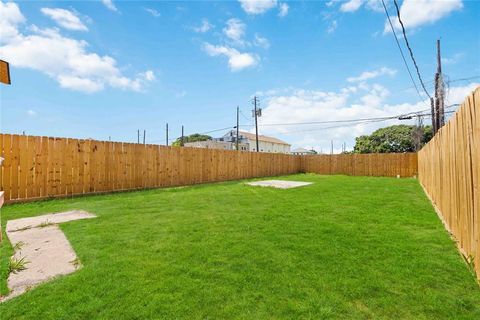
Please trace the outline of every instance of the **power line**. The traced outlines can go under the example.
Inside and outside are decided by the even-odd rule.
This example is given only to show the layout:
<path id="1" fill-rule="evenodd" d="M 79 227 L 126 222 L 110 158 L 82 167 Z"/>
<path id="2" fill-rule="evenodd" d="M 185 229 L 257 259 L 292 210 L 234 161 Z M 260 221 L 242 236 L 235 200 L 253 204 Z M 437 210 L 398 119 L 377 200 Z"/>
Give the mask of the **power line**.
<path id="1" fill-rule="evenodd" d="M 315 122 L 299 122 L 281 123 L 277 123 L 257 124 L 260 126 L 279 126 L 300 125 L 310 125 L 323 124 L 344 123 L 348 123 L 350 124 L 355 123 L 382 121 L 396 119 L 400 117 L 411 116 L 416 116 L 425 112 L 430 111 L 430 109 L 421 109 L 423 110 L 414 111 L 402 114 L 389 116 L 380 117 L 364 118 L 351 119 L 339 120 L 313 121 Z M 458 106 L 460 104 L 454 104 L 444 107 L 446 108 L 450 108 Z M 239 125 L 246 127 L 254 125 Z M 449 111 L 452 112 L 454 111 Z"/>
<path id="2" fill-rule="evenodd" d="M 397 45 L 398 48 L 407 70 L 410 78 L 420 98 L 423 100 L 423 98 L 414 80 L 411 72 L 401 47 L 394 27 L 392 23 L 386 6 L 384 0 L 382 0 L 382 3 L 388 20 L 393 34 L 395 38 Z"/>
<path id="3" fill-rule="evenodd" d="M 347 127 L 348 125 L 344 124 L 342 125 L 338 125 L 320 128 L 315 128 L 306 130 L 294 131 L 283 133 L 286 135 L 302 133 L 320 131 L 322 131 L 330 129 Z M 372 121 L 366 121 L 355 124 L 367 124 L 374 123 L 391 120 L 398 119 L 398 117 L 396 118 L 383 119 L 379 119 Z M 432 113 L 422 113 L 418 114 L 413 115 L 415 116 L 426 117 L 430 117 Z M 454 111 L 447 111 L 444 113 L 452 113 L 456 111 Z"/>
<path id="4" fill-rule="evenodd" d="M 468 77 L 464 78 L 460 78 L 450 79 L 447 78 L 446 82 L 449 84 L 449 83 L 453 83 L 478 79 L 480 78 L 480 74 L 475 76 Z M 430 86 L 434 85 L 434 81 L 436 80 L 429 80 L 424 83 L 428 85 L 426 86 Z M 401 89 L 399 90 L 401 91 L 408 90 L 415 87 L 411 86 Z"/>
<path id="5" fill-rule="evenodd" d="M 423 89 L 429 98 L 432 98 L 426 89 L 419 70 L 418 66 L 414 57 L 413 52 L 408 41 L 408 40 L 404 26 L 400 16 L 400 12 L 397 1 L 395 0 L 394 0 L 395 8 L 396 6 L 397 16 L 400 24 L 402 28 L 402 31 L 406 45 L 410 53 L 410 55 L 416 69 L 417 75 L 421 84 L 423 88 Z M 382 0 L 383 3 L 384 0 Z"/>

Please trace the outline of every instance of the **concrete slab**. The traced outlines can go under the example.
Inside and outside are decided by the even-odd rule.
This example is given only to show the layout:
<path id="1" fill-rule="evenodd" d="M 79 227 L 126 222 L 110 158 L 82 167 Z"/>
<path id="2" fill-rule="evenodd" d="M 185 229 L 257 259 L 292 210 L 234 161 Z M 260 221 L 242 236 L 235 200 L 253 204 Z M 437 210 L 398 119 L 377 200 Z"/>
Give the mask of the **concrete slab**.
<path id="1" fill-rule="evenodd" d="M 51 214 L 35 217 L 7 221 L 7 235 L 15 251 L 12 258 L 17 260 L 24 259 L 26 269 L 16 272 L 10 273 L 7 282 L 10 292 L 8 296 L 0 297 L 0 302 L 7 300 L 19 295 L 44 282 L 52 279 L 58 276 L 72 273 L 80 267 L 77 257 L 74 251 L 65 235 L 56 224 L 64 222 L 81 219 L 94 218 L 95 215 L 82 211 L 71 211 L 57 214 Z"/>
<path id="2" fill-rule="evenodd" d="M 20 230 L 24 230 L 29 228 L 33 228 L 66 222 L 81 219 L 94 218 L 96 215 L 80 210 L 75 210 L 59 213 L 48 214 L 39 216 L 24 218 L 13 220 L 8 221 L 6 227 L 6 232 L 14 232 Z"/>
<path id="3" fill-rule="evenodd" d="M 249 185 L 254 186 L 270 187 L 284 189 L 295 188 L 304 186 L 312 184 L 311 182 L 289 181 L 281 180 L 266 180 L 262 181 L 258 181 L 246 183 Z"/>

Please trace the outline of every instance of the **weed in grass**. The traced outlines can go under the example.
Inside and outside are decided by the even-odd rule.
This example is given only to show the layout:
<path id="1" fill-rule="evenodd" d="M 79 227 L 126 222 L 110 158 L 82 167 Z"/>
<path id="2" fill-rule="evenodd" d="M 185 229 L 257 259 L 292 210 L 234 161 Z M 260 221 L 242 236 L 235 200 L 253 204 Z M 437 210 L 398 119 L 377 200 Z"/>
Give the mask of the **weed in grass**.
<path id="1" fill-rule="evenodd" d="M 40 228 L 44 228 L 49 226 L 54 225 L 54 223 L 49 221 L 50 220 L 47 220 L 43 222 L 38 226 Z"/>
<path id="2" fill-rule="evenodd" d="M 78 269 L 81 265 L 79 258 L 78 257 L 73 260 L 68 263 L 70 263 L 76 268 L 74 269 Z"/>
<path id="3" fill-rule="evenodd" d="M 8 270 L 8 274 L 13 273 L 15 274 L 19 272 L 27 269 L 26 264 L 30 263 L 23 257 L 20 259 L 14 258 L 16 257 L 11 257 L 9 261 Z"/>
<path id="4" fill-rule="evenodd" d="M 21 241 L 20 241 L 16 243 L 13 247 L 14 252 L 20 251 L 25 244 L 25 242 Z"/>

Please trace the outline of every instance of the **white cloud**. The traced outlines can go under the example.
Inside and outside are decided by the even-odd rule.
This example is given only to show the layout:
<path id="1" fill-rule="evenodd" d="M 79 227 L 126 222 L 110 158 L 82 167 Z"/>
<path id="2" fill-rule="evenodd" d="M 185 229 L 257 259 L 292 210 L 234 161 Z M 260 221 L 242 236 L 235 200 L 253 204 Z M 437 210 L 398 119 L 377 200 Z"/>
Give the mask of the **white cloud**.
<path id="1" fill-rule="evenodd" d="M 378 84 L 374 84 L 371 89 L 369 89 L 368 93 L 360 98 L 360 100 L 364 105 L 372 107 L 379 107 L 384 100 L 384 99 L 388 97 L 390 93 L 389 90 L 382 86 Z"/>
<path id="2" fill-rule="evenodd" d="M 349 0 L 348 2 L 344 2 L 340 7 L 340 11 L 345 12 L 354 12 L 358 10 L 363 6 L 364 6 L 368 9 L 378 12 L 384 12 L 384 8 L 382 4 L 381 0 Z M 336 3 L 340 1 L 341 0 L 334 0 L 336 1 L 331 1 L 327 3 L 327 6 L 331 7 L 332 6 Z M 388 1 L 387 4 L 388 6 Z"/>
<path id="3" fill-rule="evenodd" d="M 363 84 L 347 87 L 336 91 L 306 90 L 290 88 L 269 90 L 264 92 L 258 92 L 265 107 L 259 120 L 259 129 L 261 134 L 277 136 L 296 146 L 313 148 L 319 151 L 329 152 L 331 141 L 334 140 L 334 149 L 339 153 L 341 143 L 346 142 L 348 149 L 352 149 L 355 142 L 355 137 L 365 134 L 369 134 L 379 128 L 397 124 L 413 124 L 414 120 L 401 122 L 395 119 L 384 121 L 367 121 L 351 123 L 335 123 L 292 125 L 284 125 L 290 123 L 304 123 L 372 118 L 396 116 L 429 109 L 429 104 L 427 100 L 414 103 L 387 103 L 390 93 L 388 89 L 379 84 Z M 471 83 L 464 86 L 450 88 L 446 97 L 447 104 L 462 103 L 467 95 L 480 85 L 479 83 Z M 427 116 L 424 120 L 424 124 L 429 124 L 430 120 Z M 272 126 L 267 124 L 282 124 Z"/>
<path id="4" fill-rule="evenodd" d="M 112 0 L 101 0 L 102 3 L 110 10 L 114 11 L 118 11 L 118 10 Z"/>
<path id="5" fill-rule="evenodd" d="M 340 7 L 340 11 L 345 12 L 353 12 L 358 10 L 362 5 L 364 1 L 362 0 L 350 0 L 347 2 L 343 3 Z"/>
<path id="6" fill-rule="evenodd" d="M 118 67 L 115 59 L 107 55 L 102 56 L 87 50 L 88 46 L 87 41 L 65 37 L 57 29 L 42 29 L 31 25 L 29 34 L 20 33 L 18 27 L 24 20 L 17 4 L 9 3 L 5 5 L 0 2 L 0 23 L 6 28 L 1 30 L 8 30 L 7 37 L 2 37 L 0 41 L 0 55 L 10 62 L 15 67 L 32 69 L 42 72 L 58 82 L 61 87 L 89 93 L 100 91 L 106 86 L 128 90 L 141 91 L 146 82 L 152 80 L 153 73 L 147 72 L 145 76 L 140 75 L 134 79 L 124 76 Z"/>
<path id="7" fill-rule="evenodd" d="M 148 70 L 145 72 L 140 74 L 144 79 L 148 81 L 152 81 L 156 79 L 156 78 L 153 71 L 152 70 Z"/>
<path id="8" fill-rule="evenodd" d="M 17 29 L 17 26 L 23 23 L 25 19 L 16 3 L 10 2 L 4 3 L 0 1 L 0 44 L 9 42 L 10 41 L 14 41 L 20 37 L 20 35 Z"/>
<path id="9" fill-rule="evenodd" d="M 254 15 L 261 14 L 277 6 L 277 0 L 239 0 L 241 6 L 246 13 Z"/>
<path id="10" fill-rule="evenodd" d="M 242 53 L 235 49 L 225 46 L 215 46 L 205 42 L 203 48 L 206 53 L 211 56 L 220 56 L 222 55 L 227 57 L 229 66 L 232 71 L 239 71 L 243 69 L 255 66 L 258 62 L 258 58 L 254 55 L 250 53 Z"/>
<path id="11" fill-rule="evenodd" d="M 338 24 L 337 20 L 332 20 L 327 30 L 328 33 L 333 33 L 337 28 Z"/>
<path id="12" fill-rule="evenodd" d="M 37 112 L 31 109 L 29 110 L 27 110 L 27 114 L 30 116 L 34 116 L 38 113 Z"/>
<path id="13" fill-rule="evenodd" d="M 257 46 L 264 48 L 264 49 L 268 49 L 270 47 L 270 43 L 269 43 L 268 39 L 264 38 L 257 34 L 255 34 L 254 45 Z"/>
<path id="14" fill-rule="evenodd" d="M 229 19 L 226 23 L 226 27 L 223 30 L 223 32 L 227 37 L 236 42 L 241 43 L 246 31 L 246 25 L 240 20 L 235 18 L 231 18 L 233 19 Z"/>
<path id="15" fill-rule="evenodd" d="M 452 65 L 457 63 L 463 58 L 465 54 L 463 53 L 456 53 L 450 57 L 445 57 L 441 58 L 442 65 L 443 64 L 448 65 Z"/>
<path id="16" fill-rule="evenodd" d="M 436 0 L 405 0 L 400 7 L 400 15 L 406 30 L 416 28 L 426 24 L 431 24 L 447 16 L 453 12 L 463 8 L 462 0 L 444 0 L 440 1 Z M 393 17 L 393 24 L 396 29 L 402 29 L 397 17 Z M 388 21 L 385 21 L 384 33 L 392 32 L 391 31 Z"/>
<path id="17" fill-rule="evenodd" d="M 452 87 L 448 88 L 445 101 L 446 101 L 446 105 L 455 104 L 459 104 L 463 103 L 466 97 L 478 87 L 480 86 L 480 83 L 471 83 L 464 86 Z"/>
<path id="18" fill-rule="evenodd" d="M 397 71 L 386 67 L 382 67 L 382 68 L 372 71 L 366 71 L 356 77 L 351 77 L 347 78 L 348 83 L 349 82 L 360 82 L 375 78 L 380 76 L 387 75 L 391 76 L 395 75 Z"/>
<path id="19" fill-rule="evenodd" d="M 70 30 L 83 31 L 87 31 L 88 29 L 82 22 L 78 16 L 73 12 L 65 9 L 57 8 L 42 8 L 41 11 L 43 14 L 49 17 L 53 20 L 60 26 Z"/>
<path id="20" fill-rule="evenodd" d="M 154 17 L 160 17 L 161 15 L 161 14 L 158 10 L 151 8 L 145 8 L 143 9 Z"/>
<path id="21" fill-rule="evenodd" d="M 415 104 L 385 105 L 384 102 L 389 90 L 377 84 L 360 90 L 359 95 L 352 92 L 358 90 L 342 89 L 337 92 L 329 92 L 317 90 L 292 90 L 287 94 L 273 96 L 266 99 L 263 114 L 259 121 L 261 134 L 284 135 L 284 139 L 295 145 L 312 147 L 318 150 L 323 149 L 323 151 L 330 150 L 330 144 L 333 139 L 336 148 L 344 142 L 352 149 L 354 143 L 354 138 L 363 134 L 370 133 L 378 128 L 392 124 L 396 121 L 376 122 L 362 122 L 347 124 L 343 123 L 332 123 L 312 125 L 293 125 L 265 126 L 265 124 L 274 123 L 280 124 L 325 121 L 348 120 L 397 115 L 423 109 L 426 107 L 421 103 Z"/>
<path id="22" fill-rule="evenodd" d="M 193 31 L 199 33 L 203 33 L 207 32 L 214 27 L 213 26 L 213 25 L 209 23 L 210 22 L 206 19 L 203 19 L 201 25 L 199 27 L 195 27 L 194 26 Z"/>
<path id="23" fill-rule="evenodd" d="M 289 9 L 289 7 L 287 3 L 281 3 L 279 6 L 279 14 L 277 14 L 281 17 L 285 17 L 288 13 Z"/>

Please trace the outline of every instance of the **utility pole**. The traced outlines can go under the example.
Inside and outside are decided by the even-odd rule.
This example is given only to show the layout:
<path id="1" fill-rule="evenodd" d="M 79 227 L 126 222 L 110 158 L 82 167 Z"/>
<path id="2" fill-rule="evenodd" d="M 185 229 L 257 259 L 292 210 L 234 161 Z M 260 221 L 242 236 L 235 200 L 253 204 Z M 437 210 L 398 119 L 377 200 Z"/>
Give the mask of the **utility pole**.
<path id="1" fill-rule="evenodd" d="M 417 121 L 412 133 L 415 150 L 415 151 L 419 151 L 421 149 L 423 140 L 424 133 L 423 126 L 423 120 L 421 115 L 417 115 Z"/>
<path id="2" fill-rule="evenodd" d="M 181 145 L 183 148 L 184 144 L 184 127 L 182 124 L 181 135 Z"/>
<path id="3" fill-rule="evenodd" d="M 144 146 L 146 143 L 146 131 L 144 128 L 143 141 Z"/>
<path id="4" fill-rule="evenodd" d="M 333 155 L 333 140 L 331 140 L 331 155 Z"/>
<path id="5" fill-rule="evenodd" d="M 254 95 L 253 103 L 254 105 L 253 116 L 255 119 L 256 140 L 256 152 L 259 152 L 258 130 L 258 117 L 261 117 L 262 113 L 261 114 L 262 109 L 257 107 L 257 104 L 259 104 L 258 98 L 255 96 Z"/>
<path id="6" fill-rule="evenodd" d="M 438 113 L 438 118 L 436 119 L 437 123 L 437 130 L 441 128 L 445 124 L 444 109 L 444 91 L 443 78 L 441 66 L 441 60 L 440 39 L 437 39 L 437 71 L 435 75 L 435 88 L 436 110 L 437 115 Z"/>
<path id="7" fill-rule="evenodd" d="M 166 123 L 166 146 L 170 145 L 169 144 L 169 140 L 168 133 L 169 135 L 168 123 Z"/>
<path id="8" fill-rule="evenodd" d="M 140 142 L 140 131 L 141 130 L 137 129 L 137 141 L 138 145 Z"/>
<path id="9" fill-rule="evenodd" d="M 431 109 L 431 113 L 432 125 L 433 135 L 435 135 L 437 131 L 437 125 L 435 107 L 434 98 L 430 98 Z"/>
<path id="10" fill-rule="evenodd" d="M 236 150 L 239 151 L 239 108 L 237 105 L 236 116 L 236 146 Z"/>

